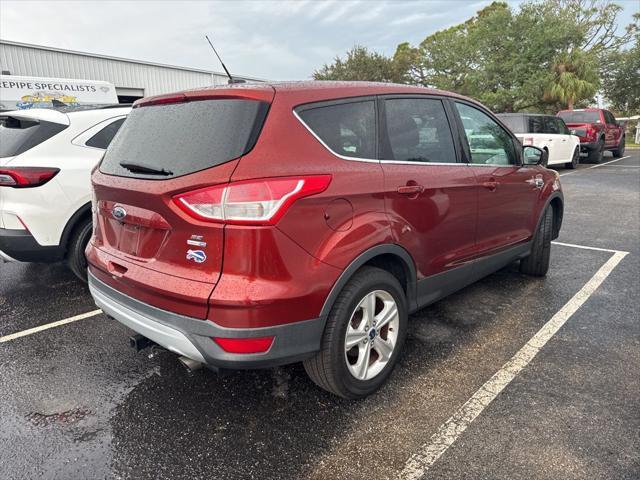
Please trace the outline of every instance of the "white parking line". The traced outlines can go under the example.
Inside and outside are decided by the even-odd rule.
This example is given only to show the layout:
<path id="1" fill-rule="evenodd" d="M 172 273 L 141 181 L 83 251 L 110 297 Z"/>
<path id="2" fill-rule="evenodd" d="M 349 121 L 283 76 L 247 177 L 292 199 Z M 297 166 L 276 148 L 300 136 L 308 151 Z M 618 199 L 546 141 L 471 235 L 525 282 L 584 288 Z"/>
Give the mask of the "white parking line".
<path id="1" fill-rule="evenodd" d="M 631 158 L 631 156 L 627 156 L 609 161 L 604 163 L 598 164 L 588 167 L 584 169 L 579 169 L 564 173 L 559 175 L 560 176 L 565 176 L 571 174 L 580 172 L 588 169 L 592 169 L 601 167 L 606 166 L 612 163 L 616 162 L 629 158 Z"/>
<path id="2" fill-rule="evenodd" d="M 36 333 L 49 329 L 57 327 L 88 318 L 95 316 L 103 312 L 99 309 L 78 315 L 69 318 L 46 324 L 12 334 L 6 336 L 0 337 L 0 343 L 3 343 Z"/>
<path id="3" fill-rule="evenodd" d="M 612 168 L 640 168 L 640 165 L 600 165 L 602 166 Z"/>
<path id="4" fill-rule="evenodd" d="M 444 423 L 430 439 L 429 443 L 422 445 L 419 450 L 408 459 L 400 475 L 400 479 L 415 480 L 424 476 L 427 471 L 461 435 L 467 428 L 501 392 L 533 359 L 542 348 L 558 331 L 577 310 L 583 305 L 629 252 L 616 251 L 609 259 L 577 293 L 496 373 L 461 407 Z M 563 243 L 562 245 L 598 250 L 611 251 L 592 247 L 585 247 Z"/>
<path id="5" fill-rule="evenodd" d="M 606 252 L 613 253 L 623 253 L 627 254 L 628 252 L 618 250 L 596 247 L 581 245 L 566 243 L 555 241 L 550 243 L 561 246 L 576 248 L 589 250 Z"/>

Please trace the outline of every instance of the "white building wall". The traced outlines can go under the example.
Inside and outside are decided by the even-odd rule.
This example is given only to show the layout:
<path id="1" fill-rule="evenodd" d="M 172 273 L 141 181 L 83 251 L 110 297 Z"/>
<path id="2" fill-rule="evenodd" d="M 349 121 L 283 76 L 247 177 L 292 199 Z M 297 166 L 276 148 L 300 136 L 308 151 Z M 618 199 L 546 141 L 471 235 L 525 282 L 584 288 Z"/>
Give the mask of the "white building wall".
<path id="1" fill-rule="evenodd" d="M 120 89 L 129 89 L 144 90 L 145 96 L 213 85 L 226 84 L 228 78 L 222 73 L 165 65 L 80 52 L 76 52 L 0 40 L 0 66 L 2 71 L 8 71 L 13 75 L 100 80 L 108 81 Z"/>

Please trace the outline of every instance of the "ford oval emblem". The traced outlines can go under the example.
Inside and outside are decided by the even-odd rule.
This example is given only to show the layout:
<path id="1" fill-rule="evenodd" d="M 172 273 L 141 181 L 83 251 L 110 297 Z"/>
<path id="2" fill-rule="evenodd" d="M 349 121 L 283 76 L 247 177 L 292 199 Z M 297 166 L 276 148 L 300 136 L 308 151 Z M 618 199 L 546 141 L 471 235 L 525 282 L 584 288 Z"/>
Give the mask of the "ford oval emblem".
<path id="1" fill-rule="evenodd" d="M 112 216 L 117 220 L 121 221 L 125 218 L 127 214 L 125 209 L 123 207 L 117 206 L 112 209 Z"/>

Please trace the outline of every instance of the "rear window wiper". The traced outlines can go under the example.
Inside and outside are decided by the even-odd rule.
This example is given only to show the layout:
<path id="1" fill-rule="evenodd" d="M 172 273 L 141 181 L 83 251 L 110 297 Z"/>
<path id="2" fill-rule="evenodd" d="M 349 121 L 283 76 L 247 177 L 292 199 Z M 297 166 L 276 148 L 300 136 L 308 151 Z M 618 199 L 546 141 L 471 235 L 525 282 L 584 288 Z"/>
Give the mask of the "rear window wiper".
<path id="1" fill-rule="evenodd" d="M 163 168 L 158 168 L 151 166 L 130 162 L 121 162 L 120 165 L 130 171 L 136 173 L 142 173 L 168 176 L 173 175 L 173 172 L 166 170 Z"/>

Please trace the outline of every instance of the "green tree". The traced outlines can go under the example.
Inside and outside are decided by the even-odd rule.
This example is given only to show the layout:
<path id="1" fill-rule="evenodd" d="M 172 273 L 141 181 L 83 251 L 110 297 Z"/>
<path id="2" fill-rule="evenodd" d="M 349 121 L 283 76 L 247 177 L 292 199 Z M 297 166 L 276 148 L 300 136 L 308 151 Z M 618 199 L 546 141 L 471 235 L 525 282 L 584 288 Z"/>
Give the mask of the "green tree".
<path id="1" fill-rule="evenodd" d="M 636 27 L 634 42 L 628 49 L 614 51 L 607 59 L 607 68 L 603 75 L 603 91 L 605 96 L 610 103 L 613 110 L 622 115 L 635 115 L 640 113 L 640 36 Z M 640 21 L 640 12 L 634 15 L 634 19 L 637 25 Z"/>
<path id="2" fill-rule="evenodd" d="M 399 45 L 394 56 L 396 65 L 405 69 L 407 80 L 412 83 L 455 91 L 478 99 L 496 111 L 546 110 L 550 111 L 591 101 L 599 86 L 602 72 L 606 67 L 609 54 L 627 44 L 635 29 L 630 27 L 623 35 L 616 34 L 620 7 L 608 1 L 592 0 L 546 0 L 524 2 L 517 11 L 502 2 L 495 2 L 481 10 L 466 22 L 432 34 L 415 47 L 405 43 Z"/>
<path id="3" fill-rule="evenodd" d="M 552 69 L 553 74 L 549 80 L 542 99 L 548 103 L 559 102 L 561 106 L 572 110 L 577 102 L 591 98 L 596 94 L 599 82 L 597 58 L 590 54 L 577 49 L 570 53 L 562 54 L 554 61 Z"/>
<path id="4" fill-rule="evenodd" d="M 344 59 L 337 56 L 332 64 L 326 64 L 321 68 L 313 73 L 313 78 L 316 80 L 370 81 L 389 82 L 399 82 L 403 80 L 403 72 L 397 68 L 393 59 L 379 53 L 370 51 L 365 47 L 356 45 L 347 53 Z"/>

